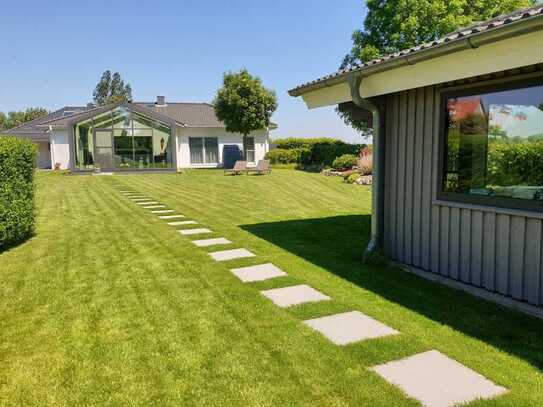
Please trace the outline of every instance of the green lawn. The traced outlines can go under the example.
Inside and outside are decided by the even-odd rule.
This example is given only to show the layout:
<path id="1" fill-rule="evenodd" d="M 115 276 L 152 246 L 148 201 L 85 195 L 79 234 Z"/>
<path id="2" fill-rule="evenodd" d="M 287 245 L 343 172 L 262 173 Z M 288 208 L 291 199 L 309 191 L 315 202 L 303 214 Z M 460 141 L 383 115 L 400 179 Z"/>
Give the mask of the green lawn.
<path id="1" fill-rule="evenodd" d="M 539 405 L 543 399 L 543 322 L 393 269 L 362 266 L 361 255 L 369 233 L 370 192 L 367 188 L 344 184 L 339 179 L 288 170 L 278 170 L 269 176 L 224 177 L 220 171 L 195 171 L 184 174 L 159 174 L 100 177 L 39 173 L 38 180 L 36 237 L 0 255 L 0 405 L 132 405 L 265 406 L 391 406 L 418 405 L 366 368 L 435 348 L 512 391 L 497 399 L 472 405 Z M 246 247 L 258 257 L 217 264 L 205 253 L 215 248 L 198 249 L 164 222 L 122 196 L 111 186 L 117 182 L 154 198 L 212 229 L 215 237 L 224 236 L 236 243 L 223 248 Z M 357 309 L 400 331 L 400 335 L 338 347 L 302 324 L 301 320 Z M 333 300 L 285 309 L 278 308 L 258 293 L 262 289 L 289 285 L 304 282 L 331 296 Z M 269 261 L 286 271 L 290 276 L 253 284 L 243 284 L 227 269 Z"/>

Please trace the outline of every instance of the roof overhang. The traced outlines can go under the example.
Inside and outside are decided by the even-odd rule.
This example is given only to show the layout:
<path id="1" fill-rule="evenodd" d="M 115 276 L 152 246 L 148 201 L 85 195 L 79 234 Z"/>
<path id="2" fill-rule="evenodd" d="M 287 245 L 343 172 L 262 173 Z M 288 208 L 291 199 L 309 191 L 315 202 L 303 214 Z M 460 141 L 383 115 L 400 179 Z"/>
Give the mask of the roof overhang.
<path id="1" fill-rule="evenodd" d="M 366 98 L 482 75 L 536 64 L 543 63 L 543 15 L 538 15 L 532 18 L 447 42 L 433 48 L 423 49 L 401 57 L 391 59 L 293 89 L 288 92 L 292 96 L 302 96 L 308 107 L 313 108 L 338 104 L 353 101 L 347 79 L 354 75 L 363 77 L 360 87 L 360 96 Z"/>

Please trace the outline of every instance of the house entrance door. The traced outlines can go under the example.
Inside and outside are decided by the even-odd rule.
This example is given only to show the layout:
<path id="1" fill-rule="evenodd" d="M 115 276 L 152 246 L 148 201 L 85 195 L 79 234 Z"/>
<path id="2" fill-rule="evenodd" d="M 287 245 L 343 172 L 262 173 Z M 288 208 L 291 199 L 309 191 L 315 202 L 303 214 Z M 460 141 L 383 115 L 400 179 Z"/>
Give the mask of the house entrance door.
<path id="1" fill-rule="evenodd" d="M 113 170 L 113 139 L 111 130 L 94 130 L 94 144 L 95 148 L 94 161 L 102 170 Z"/>

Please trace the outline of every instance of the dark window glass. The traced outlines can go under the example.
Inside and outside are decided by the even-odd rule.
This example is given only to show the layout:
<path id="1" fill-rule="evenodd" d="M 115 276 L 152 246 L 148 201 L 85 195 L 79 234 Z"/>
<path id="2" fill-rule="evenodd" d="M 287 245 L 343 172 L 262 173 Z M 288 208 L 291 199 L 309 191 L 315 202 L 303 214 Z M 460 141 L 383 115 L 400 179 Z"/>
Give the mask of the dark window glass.
<path id="1" fill-rule="evenodd" d="M 255 146 L 254 137 L 245 137 L 244 139 L 244 143 L 245 157 L 247 162 L 255 163 Z"/>
<path id="2" fill-rule="evenodd" d="M 203 138 L 196 138 L 190 137 L 189 140 L 190 160 L 191 164 L 204 164 L 203 143 Z"/>
<path id="3" fill-rule="evenodd" d="M 215 137 L 204 137 L 205 159 L 206 164 L 214 164 L 219 162 L 218 145 L 218 139 Z"/>
<path id="4" fill-rule="evenodd" d="M 445 106 L 447 122 L 443 185 L 443 192 L 464 194 L 470 196 L 507 198 L 536 201 L 543 201 L 543 85 L 533 85 L 527 87 L 458 96 L 447 97 Z"/>

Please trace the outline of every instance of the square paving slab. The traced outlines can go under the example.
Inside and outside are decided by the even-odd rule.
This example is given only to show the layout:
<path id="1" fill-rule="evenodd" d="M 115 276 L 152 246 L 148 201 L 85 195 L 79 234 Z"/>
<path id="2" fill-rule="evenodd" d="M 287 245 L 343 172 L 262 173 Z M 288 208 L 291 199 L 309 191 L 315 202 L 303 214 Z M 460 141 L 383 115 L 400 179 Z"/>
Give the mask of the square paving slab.
<path id="1" fill-rule="evenodd" d="M 255 257 L 255 255 L 248 250 L 241 248 L 243 249 L 236 249 L 226 250 L 209 253 L 212 258 L 217 261 L 226 261 L 235 259 L 251 257 Z"/>
<path id="2" fill-rule="evenodd" d="M 469 402 L 479 398 L 483 399 L 490 398 L 503 394 L 508 391 L 505 387 L 498 386 L 483 376 L 435 350 L 426 352 L 371 368 L 387 381 L 401 388 L 405 393 L 421 402 L 424 406 L 433 407 L 446 407 Z"/>
<path id="3" fill-rule="evenodd" d="M 304 323 L 322 334 L 335 344 L 340 345 L 344 345 L 363 340 L 398 334 L 399 332 L 364 314 L 357 311 L 353 311 L 304 321 Z"/>
<path id="4" fill-rule="evenodd" d="M 286 307 L 311 302 L 316 302 L 324 300 L 330 300 L 330 298 L 306 284 L 274 289 L 261 291 L 262 294 L 271 300 L 280 307 Z"/>
<path id="5" fill-rule="evenodd" d="M 231 269 L 230 271 L 239 278 L 242 282 L 250 282 L 261 281 L 278 277 L 286 276 L 288 274 L 283 271 L 274 265 L 270 263 L 269 263 L 246 267 Z"/>
<path id="6" fill-rule="evenodd" d="M 198 224 L 198 222 L 191 220 L 187 221 L 183 221 L 169 222 L 166 224 L 173 226 L 178 226 L 187 225 Z"/>
<path id="7" fill-rule="evenodd" d="M 186 217 L 183 215 L 179 215 L 179 214 L 177 215 L 163 215 L 158 217 L 161 219 L 175 219 L 182 218 Z"/>
<path id="8" fill-rule="evenodd" d="M 174 213 L 175 211 L 170 209 L 167 209 L 163 210 L 152 210 L 151 213 L 157 214 L 170 213 Z"/>
<path id="9" fill-rule="evenodd" d="M 192 235 L 208 233 L 212 233 L 213 232 L 209 229 L 205 228 L 196 228 L 194 229 L 189 229 L 179 230 L 179 233 L 183 235 Z"/>
<path id="10" fill-rule="evenodd" d="M 136 204 L 141 205 L 150 205 L 159 204 L 159 202 L 155 201 L 147 201 L 143 202 L 136 202 Z"/>
<path id="11" fill-rule="evenodd" d="M 229 244 L 232 242 L 225 238 L 220 237 L 222 238 L 205 239 L 201 240 L 193 240 L 192 243 L 199 247 L 206 247 L 214 245 L 218 245 Z"/>

